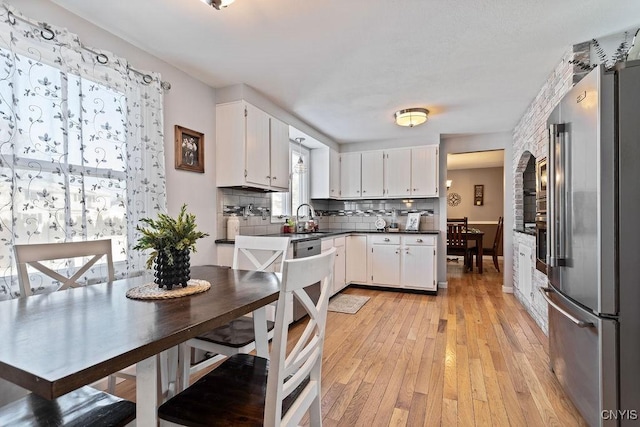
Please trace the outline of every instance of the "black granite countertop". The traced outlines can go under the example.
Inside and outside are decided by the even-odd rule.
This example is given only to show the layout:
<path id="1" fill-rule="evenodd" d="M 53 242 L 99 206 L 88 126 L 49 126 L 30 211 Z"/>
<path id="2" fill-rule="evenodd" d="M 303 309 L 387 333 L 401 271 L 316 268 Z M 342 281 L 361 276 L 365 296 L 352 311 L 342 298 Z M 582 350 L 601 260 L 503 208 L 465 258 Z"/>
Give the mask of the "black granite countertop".
<path id="1" fill-rule="evenodd" d="M 291 242 L 298 242 L 337 236 L 356 233 L 361 234 L 378 234 L 387 233 L 389 232 L 366 230 L 344 230 L 328 229 L 326 230 L 320 230 L 319 232 L 307 233 L 283 233 L 269 234 L 264 236 L 277 237 L 290 237 Z M 439 230 L 422 230 L 418 231 L 405 231 L 393 232 L 389 234 L 413 235 L 428 234 L 440 234 Z M 224 239 L 217 239 L 214 243 L 221 244 L 235 244 L 234 240 Z"/>

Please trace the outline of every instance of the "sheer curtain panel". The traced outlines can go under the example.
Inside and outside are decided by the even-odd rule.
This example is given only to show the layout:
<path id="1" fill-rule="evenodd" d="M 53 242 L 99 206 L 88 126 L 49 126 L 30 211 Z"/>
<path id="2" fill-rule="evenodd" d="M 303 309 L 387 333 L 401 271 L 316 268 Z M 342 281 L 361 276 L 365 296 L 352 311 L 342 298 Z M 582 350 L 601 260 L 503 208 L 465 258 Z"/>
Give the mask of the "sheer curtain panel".
<path id="1" fill-rule="evenodd" d="M 0 300 L 19 296 L 13 250 L 13 244 L 78 241 L 111 238 L 113 245 L 116 278 L 138 274 L 144 269 L 144 255 L 132 249 L 137 239 L 135 227 L 141 217 L 155 217 L 159 211 L 166 211 L 163 139 L 163 93 L 159 75 L 152 73 L 145 75 L 131 70 L 125 60 L 111 53 L 83 46 L 78 37 L 64 29 L 40 24 L 22 16 L 10 6 L 0 2 Z M 103 265 L 95 265 L 85 278 L 88 283 L 107 277 Z M 50 284 L 43 279 L 35 292 L 46 292 Z M 50 268 L 74 269 L 67 263 Z"/>

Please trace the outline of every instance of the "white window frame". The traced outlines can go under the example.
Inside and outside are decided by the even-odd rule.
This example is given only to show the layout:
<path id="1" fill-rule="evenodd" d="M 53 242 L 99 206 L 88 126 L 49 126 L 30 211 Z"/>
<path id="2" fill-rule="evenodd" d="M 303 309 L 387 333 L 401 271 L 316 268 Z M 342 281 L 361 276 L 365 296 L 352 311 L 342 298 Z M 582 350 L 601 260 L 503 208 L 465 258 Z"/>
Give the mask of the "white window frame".
<path id="1" fill-rule="evenodd" d="M 284 223 L 288 217 L 295 217 L 296 213 L 295 211 L 300 203 L 310 203 L 310 150 L 302 145 L 302 155 L 305 165 L 307 165 L 307 170 L 302 176 L 301 195 L 299 203 L 293 206 L 292 190 L 293 180 L 300 179 L 300 175 L 292 171 L 293 165 L 298 161 L 300 150 L 300 146 L 292 141 L 290 141 L 289 152 L 289 184 L 290 192 L 272 193 L 271 204 L 271 223 Z M 274 197 L 284 197 L 288 211 L 282 215 L 275 215 L 273 207 Z"/>

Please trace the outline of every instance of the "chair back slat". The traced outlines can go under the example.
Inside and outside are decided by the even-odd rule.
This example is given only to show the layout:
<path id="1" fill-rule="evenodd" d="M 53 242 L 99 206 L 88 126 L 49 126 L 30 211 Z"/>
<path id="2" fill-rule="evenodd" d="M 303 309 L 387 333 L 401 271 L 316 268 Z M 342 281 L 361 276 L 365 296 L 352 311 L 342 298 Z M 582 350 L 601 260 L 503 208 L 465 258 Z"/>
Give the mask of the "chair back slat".
<path id="1" fill-rule="evenodd" d="M 244 269 L 258 271 L 266 271 L 281 272 L 285 261 L 289 244 L 289 237 L 283 237 L 247 236 L 242 235 L 238 235 L 235 240 L 233 261 L 232 266 L 233 269 Z"/>
<path id="2" fill-rule="evenodd" d="M 284 425 L 298 425 L 314 398 L 321 398 L 314 395 L 321 375 L 321 367 L 330 285 L 332 281 L 336 249 L 332 248 L 328 251 L 310 257 L 285 261 L 282 276 L 281 290 L 277 306 L 286 308 L 277 311 L 275 332 L 273 340 L 267 384 L 264 426 Z M 309 315 L 306 328 L 287 355 L 288 318 L 292 309 L 290 304 L 285 304 L 293 297 L 297 298 Z M 282 418 L 282 401 L 307 379 L 310 380 L 287 413 Z M 321 282 L 321 292 L 318 302 L 314 304 L 304 288 L 317 282 Z"/>
<path id="3" fill-rule="evenodd" d="M 110 239 L 92 241 L 57 243 L 32 244 L 18 245 L 14 246 L 21 296 L 28 296 L 32 295 L 31 279 L 28 270 L 28 266 L 37 270 L 46 276 L 62 283 L 56 290 L 62 290 L 71 287 L 84 286 L 77 281 L 99 260 L 106 257 L 107 276 L 106 280 L 113 281 L 115 277 L 112 255 L 112 245 Z M 73 275 L 67 277 L 43 264 L 41 262 L 59 260 L 69 260 L 79 258 L 90 258 L 84 262 Z"/>
<path id="4" fill-rule="evenodd" d="M 466 249 L 468 245 L 467 237 L 466 233 L 468 228 L 468 217 L 462 218 L 447 218 L 447 244 L 448 248 L 457 249 Z"/>

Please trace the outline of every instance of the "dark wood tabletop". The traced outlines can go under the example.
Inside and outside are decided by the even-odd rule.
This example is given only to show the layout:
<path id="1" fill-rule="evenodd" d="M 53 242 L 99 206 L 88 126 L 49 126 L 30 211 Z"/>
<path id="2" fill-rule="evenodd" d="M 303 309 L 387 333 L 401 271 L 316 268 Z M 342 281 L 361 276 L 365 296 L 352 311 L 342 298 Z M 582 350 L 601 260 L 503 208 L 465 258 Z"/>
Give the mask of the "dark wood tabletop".
<path id="1" fill-rule="evenodd" d="M 127 367 L 276 300 L 278 296 L 279 278 L 274 273 L 233 270 L 226 267 L 208 266 L 192 268 L 191 278 L 208 280 L 212 286 L 204 293 L 168 300 L 133 300 L 125 296 L 127 289 L 148 282 L 149 277 L 142 277 L 0 302 L 0 377 L 19 385 L 45 398 L 55 398 L 105 377 L 109 374 Z"/>

